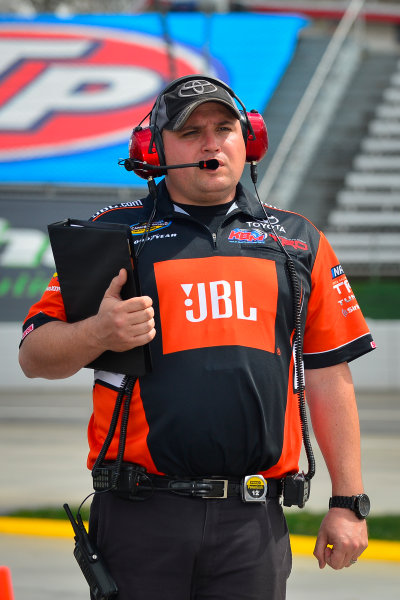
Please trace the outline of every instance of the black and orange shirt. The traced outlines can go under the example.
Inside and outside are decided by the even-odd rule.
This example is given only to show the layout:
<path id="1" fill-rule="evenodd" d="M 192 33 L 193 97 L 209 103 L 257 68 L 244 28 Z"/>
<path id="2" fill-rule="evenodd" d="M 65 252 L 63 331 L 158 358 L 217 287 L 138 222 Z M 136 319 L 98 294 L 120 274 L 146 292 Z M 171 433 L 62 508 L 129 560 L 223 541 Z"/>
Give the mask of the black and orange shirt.
<path id="1" fill-rule="evenodd" d="M 346 276 L 326 238 L 304 216 L 267 206 L 268 221 L 258 201 L 239 184 L 235 201 L 215 234 L 171 202 L 164 181 L 158 185 L 158 208 L 145 242 L 143 236 L 152 206 L 150 198 L 106 207 L 93 216 L 93 220 L 130 224 L 136 247 L 143 245 L 137 262 L 142 294 L 153 298 L 157 335 L 151 343 L 152 371 L 137 380 L 133 393 L 124 459 L 145 466 L 149 472 L 183 476 L 239 476 L 259 472 L 268 477 L 280 477 L 289 472 L 297 471 L 302 440 L 293 358 L 294 317 L 292 288 L 287 269 L 287 258 L 277 242 L 277 235 L 294 262 L 302 293 L 302 325 L 304 341 L 304 365 L 306 369 L 320 368 L 351 360 L 373 349 L 374 343 Z M 121 374 L 94 371 L 93 413 L 88 428 L 89 447 L 88 467 L 92 466 L 106 437 L 117 394 L 123 378 Z M 24 336 L 40 325 L 55 319 L 65 320 L 65 311 L 56 275 L 39 302 L 32 307 L 24 323 Z M 106 459 L 116 458 L 118 444 L 118 429 Z"/>

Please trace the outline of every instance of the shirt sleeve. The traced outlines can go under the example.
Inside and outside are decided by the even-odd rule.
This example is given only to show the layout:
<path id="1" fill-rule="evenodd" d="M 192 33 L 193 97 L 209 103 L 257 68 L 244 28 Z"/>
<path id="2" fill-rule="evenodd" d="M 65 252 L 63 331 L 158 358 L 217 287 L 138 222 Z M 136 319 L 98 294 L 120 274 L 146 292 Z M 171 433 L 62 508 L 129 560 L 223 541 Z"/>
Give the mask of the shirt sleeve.
<path id="1" fill-rule="evenodd" d="M 24 321 L 22 328 L 22 338 L 21 343 L 29 333 L 46 323 L 55 320 L 67 321 L 66 317 L 63 300 L 61 295 L 60 286 L 57 273 L 54 274 L 49 283 L 40 300 L 31 307 Z"/>
<path id="2" fill-rule="evenodd" d="M 370 351 L 376 347 L 346 275 L 326 237 L 321 233 L 320 241 L 311 276 L 311 292 L 308 305 L 303 347 L 304 365 L 306 369 L 327 367 L 344 362 L 349 362 Z"/>

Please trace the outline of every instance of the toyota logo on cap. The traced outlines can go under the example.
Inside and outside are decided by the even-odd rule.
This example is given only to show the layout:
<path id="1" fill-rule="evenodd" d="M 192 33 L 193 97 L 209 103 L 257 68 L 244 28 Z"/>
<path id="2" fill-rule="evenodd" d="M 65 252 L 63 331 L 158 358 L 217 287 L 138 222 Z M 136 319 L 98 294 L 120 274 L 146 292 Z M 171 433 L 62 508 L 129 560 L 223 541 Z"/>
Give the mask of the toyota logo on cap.
<path id="1" fill-rule="evenodd" d="M 205 80 L 194 80 L 184 83 L 180 88 L 178 94 L 181 97 L 193 97 L 204 94 L 212 93 L 217 91 L 217 87 L 212 83 Z"/>

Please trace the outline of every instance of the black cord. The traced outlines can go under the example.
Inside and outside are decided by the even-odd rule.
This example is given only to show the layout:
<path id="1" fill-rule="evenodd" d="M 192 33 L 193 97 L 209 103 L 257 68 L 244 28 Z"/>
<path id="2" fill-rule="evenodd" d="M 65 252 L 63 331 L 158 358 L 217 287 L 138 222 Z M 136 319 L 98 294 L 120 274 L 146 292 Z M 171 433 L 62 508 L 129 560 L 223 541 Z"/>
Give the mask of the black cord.
<path id="1" fill-rule="evenodd" d="M 112 479 L 112 489 L 115 489 L 119 478 L 125 449 L 128 423 L 129 418 L 130 404 L 134 386 L 137 380 L 137 377 L 128 377 L 124 389 L 124 407 L 121 420 L 119 443 L 117 458 L 116 457 Z"/>
<path id="2" fill-rule="evenodd" d="M 124 376 L 120 388 L 115 404 L 113 413 L 109 429 L 105 440 L 97 458 L 94 465 L 92 469 L 92 476 L 95 477 L 97 468 L 103 463 L 105 457 L 115 433 L 116 428 L 119 417 L 122 404 L 125 394 L 125 389 L 128 380 L 128 376 Z"/>
<path id="3" fill-rule="evenodd" d="M 138 377 L 129 376 L 125 375 L 123 379 L 120 388 L 115 404 L 110 426 L 105 440 L 92 469 L 92 477 L 95 478 L 98 470 L 102 465 L 115 433 L 121 410 L 122 404 L 124 405 L 121 421 L 119 443 L 117 457 L 114 463 L 113 470 L 112 483 L 110 489 L 115 489 L 119 478 L 126 444 L 127 428 L 129 417 L 130 404 L 134 386 Z"/>
<path id="4" fill-rule="evenodd" d="M 153 206 L 152 211 L 148 220 L 144 231 L 139 242 L 138 246 L 136 250 L 136 258 L 138 258 L 148 239 L 149 234 L 152 224 L 154 220 L 157 208 L 157 187 L 153 177 L 149 177 L 147 180 L 148 187 L 150 195 L 153 201 Z"/>
<path id="5" fill-rule="evenodd" d="M 256 184 L 257 182 L 257 166 L 255 162 L 250 163 L 251 178 L 254 185 L 256 196 L 274 234 L 275 240 L 286 257 L 286 264 L 293 293 L 293 310 L 295 337 L 294 339 L 295 359 L 295 366 L 297 377 L 297 382 L 299 409 L 301 424 L 303 444 L 305 449 L 308 465 L 308 472 L 304 476 L 308 482 L 315 476 L 315 459 L 310 438 L 306 408 L 305 393 L 305 385 L 303 363 L 303 340 L 301 323 L 302 301 L 302 297 L 301 288 L 293 260 L 283 245 L 267 212 L 259 196 Z"/>

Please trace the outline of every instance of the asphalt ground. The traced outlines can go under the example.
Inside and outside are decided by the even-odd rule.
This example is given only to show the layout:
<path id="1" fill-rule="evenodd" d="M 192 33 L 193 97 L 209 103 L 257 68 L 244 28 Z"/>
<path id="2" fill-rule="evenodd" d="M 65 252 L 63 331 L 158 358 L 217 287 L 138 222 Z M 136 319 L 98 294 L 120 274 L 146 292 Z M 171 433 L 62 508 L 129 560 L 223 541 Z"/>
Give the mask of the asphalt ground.
<path id="1" fill-rule="evenodd" d="M 72 555 L 73 542 L 65 539 L 6 536 L 0 536 L 0 562 L 6 557 L 11 571 L 15 600 L 89 600 L 88 587 Z M 293 556 L 293 570 L 288 582 L 287 600 L 371 600 L 398 600 L 400 585 L 399 563 L 360 561 L 351 568 L 336 571 L 326 568 L 320 572 L 316 559 L 296 556 Z"/>
<path id="2" fill-rule="evenodd" d="M 66 393 L 41 391 L 28 395 L 11 391 L 0 393 L 0 516 L 19 508 L 54 506 L 61 507 L 64 502 L 77 506 L 90 491 L 91 477 L 85 466 L 87 451 L 86 432 L 87 420 L 90 413 L 90 394 L 67 389 Z M 88 600 L 87 585 L 73 557 L 72 528 L 69 538 L 51 535 L 24 535 L 24 529 L 18 534 L 12 530 L 8 533 L 0 533 L 0 565 L 7 565 L 11 570 L 15 600 Z M 370 559 L 360 559 L 357 565 L 339 572 L 327 568 L 321 571 L 312 555 L 312 541 L 303 552 L 296 538 L 293 542 L 293 569 L 288 586 L 288 600 L 338 599 L 347 600 L 398 600 L 400 585 L 400 563 L 392 559 L 400 556 L 400 545 L 379 547 Z M 358 393 L 358 399 L 362 437 L 362 454 L 365 490 L 370 494 L 374 514 L 399 514 L 400 484 L 398 466 L 400 462 L 400 398 L 398 393 Z M 317 469 L 307 510 L 318 512 L 325 510 L 330 493 L 329 477 L 317 447 L 314 442 Z M 302 468 L 308 467 L 303 457 Z"/>

